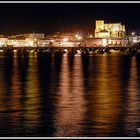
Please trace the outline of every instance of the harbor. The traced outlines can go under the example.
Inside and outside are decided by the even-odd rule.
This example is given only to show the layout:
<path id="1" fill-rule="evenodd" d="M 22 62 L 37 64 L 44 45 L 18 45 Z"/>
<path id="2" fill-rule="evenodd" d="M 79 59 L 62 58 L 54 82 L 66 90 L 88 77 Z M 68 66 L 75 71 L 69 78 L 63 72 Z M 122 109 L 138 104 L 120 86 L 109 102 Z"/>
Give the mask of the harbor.
<path id="1" fill-rule="evenodd" d="M 2 54 L 7 56 L 7 55 L 11 56 L 16 53 L 17 53 L 19 57 L 22 56 L 29 56 L 28 54 L 31 52 L 41 56 L 41 55 L 45 56 L 52 55 L 61 55 L 65 53 L 65 54 L 72 55 L 77 54 L 86 55 L 93 54 L 91 55 L 102 54 L 110 54 L 114 52 L 115 52 L 133 55 L 138 55 L 140 52 L 140 37 L 134 32 L 132 32 L 128 34 L 126 32 L 125 25 L 124 25 L 120 23 L 107 23 L 106 24 L 104 20 L 96 20 L 95 23 L 95 27 L 94 34 L 86 34 L 79 32 L 76 33 L 72 32 L 68 33 L 64 32 L 63 33 L 59 32 L 56 32 L 52 34 L 37 33 L 21 34 L 8 36 L 0 35 L 0 50 Z"/>

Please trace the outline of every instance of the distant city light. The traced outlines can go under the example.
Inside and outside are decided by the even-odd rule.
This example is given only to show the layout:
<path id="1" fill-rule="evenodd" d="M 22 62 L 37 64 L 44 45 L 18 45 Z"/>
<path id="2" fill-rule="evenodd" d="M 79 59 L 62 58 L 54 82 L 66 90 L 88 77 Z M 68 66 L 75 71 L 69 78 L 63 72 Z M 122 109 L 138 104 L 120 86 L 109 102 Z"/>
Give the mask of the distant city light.
<path id="1" fill-rule="evenodd" d="M 77 39 L 80 40 L 83 38 L 80 36 L 78 36 Z"/>
<path id="2" fill-rule="evenodd" d="M 13 50 L 14 53 L 18 52 L 16 51 L 18 50 Z"/>
<path id="3" fill-rule="evenodd" d="M 137 39 L 133 39 L 133 42 L 136 43 L 138 42 Z"/>
<path id="4" fill-rule="evenodd" d="M 102 40 L 102 44 L 103 46 L 107 46 L 107 39 L 103 38 Z"/>
<path id="5" fill-rule="evenodd" d="M 68 38 L 64 38 L 63 41 L 66 42 L 68 41 Z"/>
<path id="6" fill-rule="evenodd" d="M 130 33 L 133 35 L 135 35 L 135 32 Z"/>
<path id="7" fill-rule="evenodd" d="M 76 51 L 78 52 L 76 53 L 81 54 L 81 51 L 79 50 Z"/>
<path id="8" fill-rule="evenodd" d="M 70 42 L 65 41 L 61 43 L 61 46 L 66 47 L 72 47 L 72 43 Z"/>
<path id="9" fill-rule="evenodd" d="M 33 47 L 33 41 L 29 41 L 29 46 Z"/>
<path id="10" fill-rule="evenodd" d="M 63 49 L 65 50 L 63 51 L 67 53 L 69 51 L 67 49 Z"/>
<path id="11" fill-rule="evenodd" d="M 94 36 L 92 35 L 88 36 L 91 38 Z"/>
<path id="12" fill-rule="evenodd" d="M 0 46 L 3 46 L 4 44 L 4 42 L 0 42 Z"/>
<path id="13" fill-rule="evenodd" d="M 76 39 L 81 40 L 83 38 L 79 35 L 77 34 L 75 35 Z"/>

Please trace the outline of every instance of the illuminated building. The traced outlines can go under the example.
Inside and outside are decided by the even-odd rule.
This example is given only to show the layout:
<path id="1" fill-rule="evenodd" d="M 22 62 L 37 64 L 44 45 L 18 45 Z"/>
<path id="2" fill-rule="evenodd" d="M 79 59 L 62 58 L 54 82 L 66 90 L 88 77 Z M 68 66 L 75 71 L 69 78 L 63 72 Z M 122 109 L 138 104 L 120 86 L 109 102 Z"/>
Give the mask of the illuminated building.
<path id="1" fill-rule="evenodd" d="M 90 38 L 85 38 L 82 42 L 82 46 L 91 47 L 96 47 L 101 46 L 105 47 L 108 46 L 112 47 L 115 46 L 126 47 L 128 44 L 128 39 L 126 38 L 92 38 L 88 37 Z"/>
<path id="2" fill-rule="evenodd" d="M 44 39 L 39 39 L 38 42 L 38 46 L 41 47 L 49 46 L 49 45 L 52 40 L 46 39 L 48 38 L 42 38 Z"/>
<path id="3" fill-rule="evenodd" d="M 86 44 L 87 45 L 91 45 L 93 44 L 95 46 L 127 46 L 128 42 L 128 38 L 126 38 L 126 36 L 125 25 L 123 25 L 120 23 L 104 23 L 104 20 L 96 20 L 95 26 L 96 24 L 95 31 L 95 38 L 89 37 L 92 39 L 87 39 Z M 87 42 L 90 40 L 90 43 Z"/>
<path id="4" fill-rule="evenodd" d="M 68 33 L 64 33 L 56 32 L 58 33 L 54 33 L 53 35 L 48 35 L 47 38 L 50 38 L 51 43 L 52 42 L 52 46 L 57 47 L 74 47 L 78 46 L 83 39 L 83 38 L 80 34 Z M 52 39 L 53 41 L 51 41 Z"/>
<path id="5" fill-rule="evenodd" d="M 0 47 L 2 47 L 6 45 L 8 38 L 0 37 Z"/>
<path id="6" fill-rule="evenodd" d="M 103 46 L 104 47 L 108 45 L 108 40 L 105 38 L 86 38 L 82 41 L 81 45 L 87 47 L 94 47 Z"/>
<path id="7" fill-rule="evenodd" d="M 129 45 L 132 46 L 135 44 L 140 43 L 140 36 L 139 36 L 134 32 L 133 32 L 129 35 L 128 39 L 129 37 Z"/>
<path id="8" fill-rule="evenodd" d="M 108 39 L 108 46 L 121 46 L 119 47 L 123 46 L 124 47 L 128 45 L 128 39 L 126 38 L 112 38 Z"/>
<path id="9" fill-rule="evenodd" d="M 30 43 L 30 46 L 32 46 L 32 47 L 37 47 L 39 43 L 39 40 L 42 40 L 42 42 L 40 41 L 40 44 L 43 44 L 44 45 L 45 44 L 43 39 L 44 39 L 44 33 L 32 33 L 28 35 L 28 39 Z M 42 43 L 43 42 L 43 43 Z"/>
<path id="10" fill-rule="evenodd" d="M 95 34 L 95 38 L 124 38 L 126 36 L 125 29 L 125 25 L 123 25 L 120 23 L 109 23 L 105 24 L 104 21 L 105 20 L 96 20 L 96 25 Z"/>

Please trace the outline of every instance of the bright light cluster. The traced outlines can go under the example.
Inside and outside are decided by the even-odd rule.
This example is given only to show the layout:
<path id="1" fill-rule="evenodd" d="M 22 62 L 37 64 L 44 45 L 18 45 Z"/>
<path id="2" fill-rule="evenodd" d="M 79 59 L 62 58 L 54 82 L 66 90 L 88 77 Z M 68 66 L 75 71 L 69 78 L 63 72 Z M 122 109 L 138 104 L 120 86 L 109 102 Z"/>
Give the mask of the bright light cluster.
<path id="1" fill-rule="evenodd" d="M 75 37 L 77 40 L 81 40 L 83 38 L 78 34 L 76 34 Z"/>

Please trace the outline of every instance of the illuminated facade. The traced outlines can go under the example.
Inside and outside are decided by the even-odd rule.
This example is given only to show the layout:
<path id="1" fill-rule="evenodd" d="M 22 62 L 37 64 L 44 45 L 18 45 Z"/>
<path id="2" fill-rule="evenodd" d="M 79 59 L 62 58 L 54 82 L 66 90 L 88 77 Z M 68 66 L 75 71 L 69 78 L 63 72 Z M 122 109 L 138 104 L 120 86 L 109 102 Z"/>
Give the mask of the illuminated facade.
<path id="1" fill-rule="evenodd" d="M 5 46 L 8 40 L 8 38 L 0 37 L 0 47 L 1 47 Z"/>
<path id="2" fill-rule="evenodd" d="M 133 32 L 128 36 L 129 42 L 129 46 L 132 46 L 138 43 L 140 43 L 140 36 L 138 35 L 134 32 Z"/>
<path id="3" fill-rule="evenodd" d="M 108 45 L 108 40 L 104 38 L 85 38 L 81 43 L 82 46 L 89 47 L 97 47 L 99 46 L 102 47 L 100 46 L 104 47 Z"/>
<path id="4" fill-rule="evenodd" d="M 95 38 L 124 38 L 126 35 L 125 29 L 125 25 L 123 25 L 120 23 L 110 23 L 106 24 L 105 25 L 104 20 L 96 20 L 96 25 L 95 34 Z"/>

